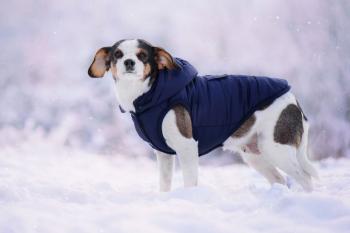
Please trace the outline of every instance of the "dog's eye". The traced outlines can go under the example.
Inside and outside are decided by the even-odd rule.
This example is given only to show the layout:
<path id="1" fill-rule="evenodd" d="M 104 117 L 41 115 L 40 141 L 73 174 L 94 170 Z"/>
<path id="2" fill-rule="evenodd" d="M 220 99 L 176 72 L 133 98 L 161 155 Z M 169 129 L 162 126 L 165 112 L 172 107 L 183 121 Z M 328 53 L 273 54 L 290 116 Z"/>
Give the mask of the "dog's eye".
<path id="1" fill-rule="evenodd" d="M 137 54 L 138 59 L 144 62 L 147 60 L 147 54 L 146 53 L 141 51 L 141 52 Z"/>
<path id="2" fill-rule="evenodd" d="M 120 50 L 117 50 L 114 54 L 115 58 L 119 59 L 120 58 L 124 55 L 123 54 Z"/>

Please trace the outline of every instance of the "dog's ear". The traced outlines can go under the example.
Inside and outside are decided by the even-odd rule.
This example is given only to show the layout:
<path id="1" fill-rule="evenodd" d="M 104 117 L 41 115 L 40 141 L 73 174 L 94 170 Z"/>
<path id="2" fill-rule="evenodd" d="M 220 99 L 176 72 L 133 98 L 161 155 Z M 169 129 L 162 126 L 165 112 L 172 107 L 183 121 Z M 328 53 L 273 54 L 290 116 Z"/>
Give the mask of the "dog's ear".
<path id="1" fill-rule="evenodd" d="M 155 51 L 155 60 L 158 66 L 158 70 L 159 68 L 160 70 L 166 68 L 170 70 L 179 68 L 179 67 L 172 56 L 165 50 L 162 48 L 158 47 L 154 47 Z"/>
<path id="2" fill-rule="evenodd" d="M 109 70 L 110 66 L 110 53 L 111 47 L 104 47 L 100 49 L 96 52 L 96 53 L 93 61 L 89 68 L 88 73 L 90 77 L 95 78 L 100 78 L 104 76 L 105 72 Z"/>

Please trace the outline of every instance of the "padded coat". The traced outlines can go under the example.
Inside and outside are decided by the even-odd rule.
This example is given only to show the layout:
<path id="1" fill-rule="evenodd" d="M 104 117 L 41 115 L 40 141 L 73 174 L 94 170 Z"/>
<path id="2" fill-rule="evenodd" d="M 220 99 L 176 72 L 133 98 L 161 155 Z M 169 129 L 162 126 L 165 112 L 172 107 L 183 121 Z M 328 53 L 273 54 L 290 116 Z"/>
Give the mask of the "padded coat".
<path id="1" fill-rule="evenodd" d="M 162 122 L 167 112 L 176 105 L 181 105 L 186 108 L 191 117 L 193 137 L 198 143 L 199 156 L 205 154 L 222 145 L 224 141 L 234 133 L 255 111 L 279 97 L 291 89 L 286 80 L 263 77 L 247 76 L 244 75 L 198 76 L 196 69 L 186 61 L 178 58 L 174 58 L 181 69 L 175 70 L 169 70 L 165 69 L 160 71 L 150 90 L 139 97 L 134 102 L 135 112 L 130 112 L 133 121 L 138 134 L 142 139 L 151 145 L 155 149 L 170 154 L 175 154 L 175 151 L 167 145 L 162 133 Z"/>

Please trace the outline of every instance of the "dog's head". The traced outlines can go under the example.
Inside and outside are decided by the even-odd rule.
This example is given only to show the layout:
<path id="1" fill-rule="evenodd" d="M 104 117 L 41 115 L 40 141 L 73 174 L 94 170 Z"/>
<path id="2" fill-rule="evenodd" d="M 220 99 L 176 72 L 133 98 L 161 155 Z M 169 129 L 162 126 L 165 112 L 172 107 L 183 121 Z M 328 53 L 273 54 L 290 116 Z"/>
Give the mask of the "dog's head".
<path id="1" fill-rule="evenodd" d="M 155 79 L 160 69 L 174 69 L 178 67 L 172 56 L 168 52 L 161 48 L 152 46 L 149 42 L 139 39 L 134 40 L 123 40 L 119 41 L 110 47 L 104 47 L 98 50 L 88 71 L 89 76 L 93 78 L 99 78 L 103 77 L 106 71 L 111 70 L 113 76 L 115 80 L 122 79 L 146 81 L 148 78 Z"/>

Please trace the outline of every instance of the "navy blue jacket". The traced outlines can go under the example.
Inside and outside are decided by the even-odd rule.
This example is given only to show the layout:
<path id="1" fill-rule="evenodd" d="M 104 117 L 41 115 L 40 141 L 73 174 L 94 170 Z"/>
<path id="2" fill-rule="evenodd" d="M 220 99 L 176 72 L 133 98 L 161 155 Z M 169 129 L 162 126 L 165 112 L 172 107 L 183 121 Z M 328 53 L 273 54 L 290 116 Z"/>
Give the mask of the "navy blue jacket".
<path id="1" fill-rule="evenodd" d="M 134 100 L 135 112 L 130 112 L 138 135 L 155 149 L 170 154 L 175 154 L 174 150 L 168 147 L 162 134 L 162 122 L 165 115 L 173 106 L 179 104 L 185 107 L 192 118 L 193 136 L 198 142 L 199 155 L 205 154 L 219 146 L 239 128 L 243 122 L 253 114 L 258 109 L 274 100 L 290 90 L 290 87 L 285 80 L 251 76 L 235 75 L 209 76 L 198 76 L 195 68 L 186 61 L 176 58 L 176 61 L 181 68 L 178 70 L 161 70 L 150 90 L 146 93 Z"/>

